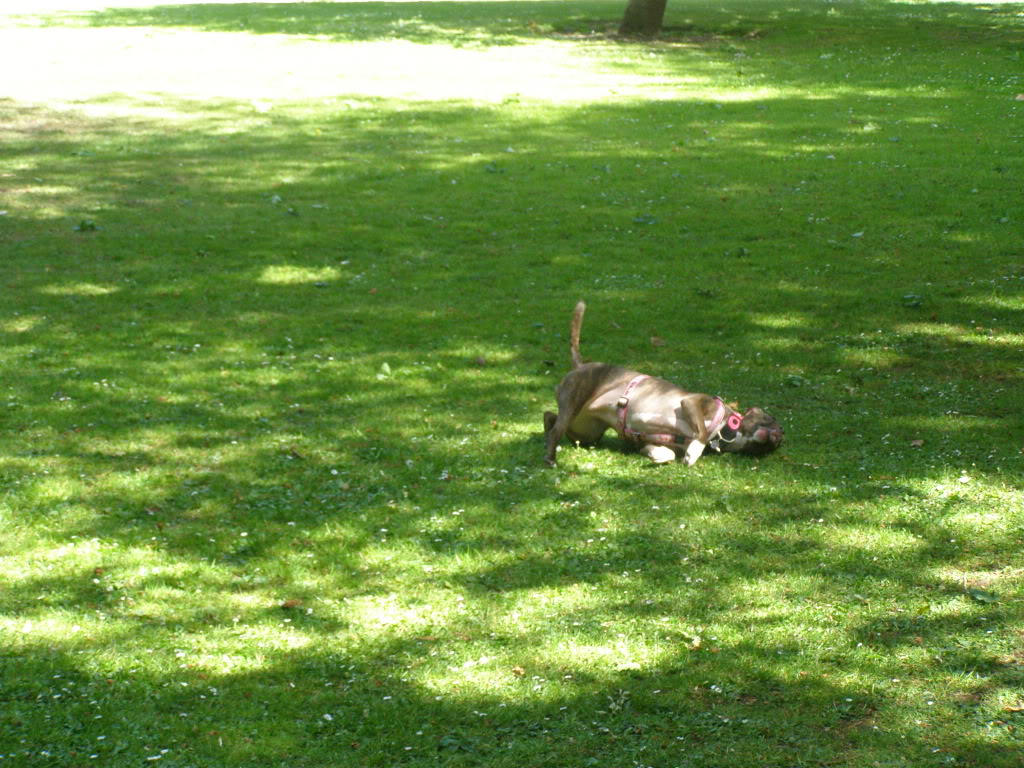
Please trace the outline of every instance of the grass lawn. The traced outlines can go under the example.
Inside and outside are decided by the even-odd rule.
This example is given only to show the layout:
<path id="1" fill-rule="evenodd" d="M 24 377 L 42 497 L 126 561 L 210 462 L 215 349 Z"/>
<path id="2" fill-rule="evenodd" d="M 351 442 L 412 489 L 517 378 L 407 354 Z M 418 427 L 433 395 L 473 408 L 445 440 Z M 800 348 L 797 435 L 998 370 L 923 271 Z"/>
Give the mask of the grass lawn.
<path id="1" fill-rule="evenodd" d="M 6 3 L 0 13 L 0 424 L 0 766 L 432 766 L 658 768 L 1021 766 L 1024 727 L 1024 3 L 767 0 L 671 0 L 661 41 L 613 40 L 625 0 L 166 4 L 46 0 Z M 709 456 L 693 467 L 651 465 L 611 435 L 595 450 L 563 445 L 558 470 L 542 468 L 541 418 L 568 363 L 569 314 L 578 298 L 589 302 L 582 351 L 774 413 L 787 430 L 782 450 L 767 457 Z"/>

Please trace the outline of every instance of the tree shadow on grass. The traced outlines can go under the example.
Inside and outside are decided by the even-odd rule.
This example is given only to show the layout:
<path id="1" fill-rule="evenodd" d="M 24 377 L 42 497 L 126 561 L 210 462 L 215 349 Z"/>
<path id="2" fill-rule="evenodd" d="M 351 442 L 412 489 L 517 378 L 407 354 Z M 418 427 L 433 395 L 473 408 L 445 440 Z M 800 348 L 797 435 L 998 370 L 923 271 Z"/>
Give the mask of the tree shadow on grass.
<path id="1" fill-rule="evenodd" d="M 869 465 L 878 449 L 863 448 L 862 412 L 883 408 L 898 431 L 900 476 L 934 473 L 910 441 L 982 455 L 1011 441 L 958 419 L 934 420 L 936 399 L 978 419 L 995 418 L 1006 405 L 968 391 L 975 381 L 1013 383 L 1021 374 L 983 330 L 959 329 L 991 292 L 990 283 L 970 284 L 980 265 L 936 258 L 909 265 L 896 255 L 870 259 L 858 246 L 826 241 L 802 220 L 803 183 L 787 193 L 787 160 L 775 152 L 809 125 L 805 116 L 774 124 L 753 105 L 667 104 L 588 107 L 554 123 L 518 122 L 516 153 L 500 153 L 491 126 L 502 109 L 421 106 L 381 121 L 358 111 L 326 118 L 322 131 L 352 137 L 343 147 L 310 135 L 302 121 L 281 115 L 270 134 L 202 141 L 196 133 L 125 140 L 123 123 L 94 121 L 88 138 L 50 135 L 45 152 L 15 150 L 72 193 L 88 191 L 103 200 L 101 232 L 85 233 L 42 269 L 12 268 L 10 279 L 26 297 L 36 326 L 8 333 L 11 352 L 26 370 L 24 401 L 48 424 L 59 449 L 32 448 L 31 454 L 70 457 L 80 470 L 122 472 L 161 461 L 160 455 L 120 448 L 76 449 L 84 425 L 96 423 L 103 442 L 172 430 L 178 450 L 212 451 L 281 434 L 275 447 L 256 450 L 260 465 L 301 463 L 310 446 L 328 445 L 329 461 L 351 462 L 360 489 L 395 485 L 366 480 L 377 465 L 420 487 L 473 462 L 463 457 L 458 441 L 500 447 L 510 467 L 534 464 L 540 445 L 500 436 L 507 424 L 537 424 L 565 358 L 568 295 L 595 296 L 584 333 L 584 354 L 674 378 L 684 385 L 779 410 L 805 465 L 823 465 L 836 439 Z M 642 119 L 657 127 L 671 120 L 674 154 L 643 153 L 625 160 L 620 147 L 578 141 L 597 125 Z M 778 198 L 779 221 L 770 225 L 745 211 L 766 189 L 737 189 L 720 179 L 752 161 L 774 175 L 766 190 Z M 292 167 L 297 158 L 319 158 L 282 185 L 256 190 L 236 171 L 243 156 L 250 167 Z M 949 211 L 938 209 L 894 223 L 881 248 L 897 250 L 906 232 L 937 232 Z M 794 231 L 831 249 L 839 262 L 808 275 L 803 254 L 790 253 Z M 933 279 L 941 271 L 964 275 L 965 286 L 907 304 L 904 292 Z M 885 180 L 889 147 L 855 136 L 843 145 L 856 166 L 871 157 Z M 11 255 L 14 266 L 67 221 L 40 219 Z M 493 275 L 520 275 L 529 291 L 490 297 Z M 372 169 L 348 164 L 349 146 L 387 149 Z M 164 231 L 168 220 L 188 235 L 148 253 L 145 238 Z M 671 326 L 646 310 L 680 285 Z M 553 208 L 536 207 L 536 193 L 553 185 L 576 190 Z M 458 126 L 465 147 L 419 129 L 435 121 Z M 544 238 L 523 249 L 539 222 L 556 231 L 565 218 L 565 237 Z M 716 126 L 727 133 L 722 142 L 677 139 Z M 864 316 L 854 328 L 829 327 L 835 311 Z M 771 111 L 799 114 L 807 102 L 774 100 Z M 906 98 L 904 111 L 932 112 L 931 98 Z M 85 146 L 100 153 L 104 180 L 95 180 Z M 499 215 L 493 232 L 475 225 L 480 209 Z M 105 387 L 131 369 L 136 391 Z M 948 238 L 927 233 L 921 244 L 942 251 Z M 710 239 L 726 220 L 738 236 Z M 670 335 L 664 352 L 648 343 L 655 334 Z M 1013 325 L 1021 312 L 1003 307 L 1001 321 Z M 618 254 L 633 251 L 645 257 L 625 265 Z M 164 262 L 180 259 L 181 271 L 168 276 Z M 666 193 L 658 204 L 647 200 L 651 187 Z M 686 244 L 682 258 L 673 241 L 679 235 Z M 829 438 L 806 440 L 813 427 Z"/>
<path id="2" fill-rule="evenodd" d="M 32 718 L 32 698 L 53 699 L 50 718 L 68 731 L 62 742 L 16 749 L 36 759 L 75 761 L 93 755 L 136 761 L 159 755 L 172 766 L 213 759 L 245 760 L 257 764 L 318 765 L 328 753 L 334 761 L 425 764 L 442 759 L 449 765 L 520 765 L 533 761 L 574 761 L 591 756 L 647 754 L 648 759 L 683 760 L 698 766 L 718 750 L 735 751 L 741 761 L 759 757 L 765 765 L 788 765 L 812 734 L 795 724 L 781 734 L 762 716 L 766 702 L 734 691 L 678 690 L 679 675 L 669 670 L 652 670 L 650 675 L 664 678 L 664 688 L 654 693 L 642 683 L 647 674 L 623 673 L 610 690 L 605 682 L 567 673 L 572 667 L 548 670 L 535 666 L 520 678 L 511 669 L 501 670 L 501 688 L 525 691 L 512 706 L 503 697 L 469 693 L 459 681 L 439 689 L 412 680 L 404 662 L 431 649 L 432 641 L 398 637 L 369 655 L 357 648 L 308 650 L 285 654 L 270 667 L 241 673 L 209 673 L 194 654 L 185 652 L 177 686 L 167 686 L 162 677 L 140 672 L 90 673 L 77 654 L 51 653 L 28 659 L 17 677 L 7 677 L 12 746 L 36 735 L 25 727 Z M 778 693 L 772 704 L 784 708 L 796 724 L 813 708 L 833 709 L 848 691 L 827 682 L 801 684 L 798 696 L 775 679 Z M 166 723 L 183 719 L 192 724 L 194 736 L 182 742 Z"/>
<path id="3" fill-rule="evenodd" d="M 605 36 L 613 33 L 619 9 L 603 2 L 580 2 L 569 4 L 558 2 L 474 2 L 332 3 L 307 4 L 299 11 L 292 3 L 246 3 L 227 6 L 216 4 L 155 5 L 148 8 L 115 8 L 74 16 L 92 26 L 188 27 L 213 32 L 238 32 L 311 36 L 337 41 L 356 42 L 405 40 L 416 43 L 458 45 L 509 45 L 540 39 L 550 34 L 597 35 Z M 691 32 L 688 25 L 682 31 Z"/>
<path id="4" fill-rule="evenodd" d="M 94 26 L 190 27 L 206 31 L 326 37 L 338 41 L 405 40 L 420 43 L 503 45 L 534 41 L 545 36 L 608 37 L 615 33 L 624 6 L 618 2 L 530 2 L 321 2 L 304 4 L 263 2 L 223 4 L 209 3 L 160 5 L 138 8 L 114 8 L 67 16 Z M 870 41 L 876 44 L 892 35 L 903 36 L 892 27 L 911 26 L 919 34 L 929 34 L 932 26 L 946 39 L 959 43 L 983 40 L 994 26 L 1012 29 L 1016 22 L 1014 4 L 985 8 L 987 15 L 981 18 L 975 11 L 978 5 L 967 3 L 932 3 L 907 9 L 898 18 L 886 4 L 859 7 L 854 14 L 804 1 L 787 4 L 729 3 L 713 8 L 682 3 L 670 5 L 661 37 L 662 43 L 727 40 L 758 40 L 793 26 L 816 36 L 821 43 Z"/>
<path id="5" fill-rule="evenodd" d="M 566 295 L 593 297 L 584 335 L 584 354 L 674 378 L 685 386 L 775 408 L 799 431 L 815 424 L 859 450 L 858 412 L 885 408 L 904 443 L 971 446 L 979 455 L 991 446 L 991 434 L 958 420 L 933 421 L 936 400 L 981 420 L 999 416 L 1007 398 L 976 397 L 971 382 L 994 383 L 1004 394 L 1021 375 L 986 330 L 966 326 L 992 291 L 992 283 L 970 281 L 982 262 L 959 262 L 940 255 L 954 243 L 942 224 L 952 211 L 940 207 L 891 222 L 870 255 L 854 240 L 838 242 L 878 200 L 841 195 L 823 234 L 806 224 L 802 205 L 814 182 L 796 184 L 780 148 L 808 128 L 807 101 L 775 99 L 769 109 L 792 117 L 775 123 L 753 105 L 673 104 L 594 106 L 539 125 L 517 117 L 518 153 L 499 153 L 504 132 L 492 129 L 503 108 L 419 107 L 382 120 L 357 111 L 325 118 L 319 139 L 298 118 L 276 117 L 273 132 L 194 143 L 201 133 L 125 140 L 123 123 L 95 121 L 89 139 L 51 136 L 45 153 L 14 149 L 68 190 L 64 206 L 80 191 L 101 200 L 101 231 L 83 234 L 42 269 L 12 269 L 10 280 L 28 297 L 33 329 L 8 333 L 13 352 L 48 399 L 33 404 L 61 434 L 100 421 L 107 436 L 196 424 L 195 437 L 176 436 L 180 448 L 226 446 L 239 434 L 335 430 L 372 458 L 398 466 L 420 454 L 421 416 L 440 434 L 474 440 L 492 423 L 536 422 L 565 358 Z M 631 120 L 664 126 L 669 152 L 622 153 L 621 147 L 579 141 L 597 126 Z M 817 147 L 825 153 L 838 141 L 861 174 L 856 186 L 888 183 L 889 145 L 839 131 Z M 254 189 L 238 165 L 287 167 L 314 156 L 284 184 Z M 13 265 L 68 220 L 39 220 L 13 252 Z M 822 245 L 836 260 L 808 274 L 805 254 L 791 252 L 794 236 Z M 526 289 L 480 302 L 496 275 L 520 275 Z M 772 178 L 746 189 L 726 181 L 752 162 Z M 427 464 L 438 473 L 459 460 L 457 448 L 427 449 Z M 934 256 L 908 265 L 898 253 L 909 236 Z M 167 220 L 189 236 L 166 240 L 160 253 L 147 252 L 146 238 L 165 235 Z M 100 391 L 130 367 L 141 392 Z M 459 126 L 460 144 L 420 129 L 435 121 Z M 547 208 L 535 205 L 537 191 L 556 185 L 569 193 Z M 349 163 L 351 146 L 382 155 L 371 169 Z M 903 113 L 931 114 L 933 99 L 907 97 Z M 645 309 L 671 295 L 672 326 Z M 936 295 L 926 285 L 940 274 L 965 280 Z M 778 219 L 769 224 L 753 206 L 767 193 Z M 711 128 L 724 131 L 722 142 L 687 139 Z M 999 322 L 1014 326 L 1021 312 L 1003 304 Z M 852 327 L 829 326 L 834 313 L 861 319 Z M 803 458 L 817 464 L 825 453 L 805 441 Z M 959 225 L 955 235 L 982 238 L 983 227 Z M 530 464 L 534 450 L 524 444 L 514 461 Z M 994 270 L 1005 260 L 998 250 L 983 255 Z M 69 367 L 63 343 L 81 346 Z M 170 277 L 163 266 L 172 257 L 183 267 Z M 931 154 L 936 145 L 923 141 L 911 154 Z M 99 152 L 101 163 L 78 154 L 85 146 Z M 493 219 L 486 230 L 477 224 L 482 209 Z M 668 342 L 661 352 L 649 343 L 655 334 Z M 238 106 L 225 110 L 224 124 L 241 114 Z M 726 220 L 733 235 L 715 236 Z"/>
<path id="6" fill-rule="evenodd" d="M 214 590 L 206 612 L 108 618 L 58 642 L 46 639 L 46 619 L 25 615 L 25 630 L 4 660 L 5 750 L 60 762 L 100 753 L 131 761 L 162 754 L 173 764 L 227 757 L 263 764 L 318 765 L 325 752 L 377 764 L 400 761 L 519 765 L 541 754 L 548 765 L 600 755 L 704 765 L 725 751 L 736 764 L 783 766 L 796 762 L 895 756 L 913 763 L 941 751 L 968 765 L 1011 766 L 1015 758 L 1005 746 L 956 729 L 925 727 L 906 730 L 893 710 L 902 695 L 900 655 L 926 653 L 966 675 L 961 688 L 908 708 L 931 725 L 957 718 L 982 719 L 1020 681 L 1014 661 L 986 657 L 985 633 L 1012 627 L 1016 612 L 994 607 L 982 615 L 968 604 L 942 617 L 844 607 L 842 594 L 832 594 L 835 610 L 858 610 L 865 622 L 850 638 L 832 638 L 823 654 L 813 638 L 822 625 L 795 632 L 788 618 L 767 615 L 768 604 L 746 604 L 742 584 L 775 577 L 774 565 L 757 556 L 710 558 L 684 567 L 703 574 L 697 583 L 682 582 L 671 542 L 648 528 L 643 542 L 620 538 L 590 565 L 605 579 L 640 559 L 646 567 L 635 577 L 653 599 L 591 601 L 573 610 L 557 610 L 546 625 L 516 631 L 502 614 L 422 627 L 366 627 L 280 607 L 234 619 L 226 596 Z M 509 592 L 587 583 L 586 569 L 561 553 L 526 565 L 528 581 L 518 578 L 515 569 L 498 573 Z M 62 593 L 66 610 L 90 606 L 104 611 L 104 589 L 90 585 L 71 596 L 59 578 L 45 588 Z M 625 631 L 657 647 L 654 658 L 637 660 L 608 644 L 608 634 Z M 788 555 L 786 567 L 792 574 L 820 573 L 813 556 Z M 702 624 L 731 632 L 728 638 L 700 636 Z M 478 573 L 464 584 L 470 590 L 493 587 Z M 193 727 L 188 740 L 169 722 L 182 718 Z M 756 624 L 762 642 L 746 640 L 741 630 Z M 898 567 L 906 576 L 923 563 L 910 558 Z M 559 652 L 549 646 L 554 633 L 573 651 Z M 649 624 L 667 613 L 678 614 L 669 624 Z M 47 726 L 41 727 L 39 702 L 46 700 Z M 793 590 L 790 600 L 814 595 Z"/>

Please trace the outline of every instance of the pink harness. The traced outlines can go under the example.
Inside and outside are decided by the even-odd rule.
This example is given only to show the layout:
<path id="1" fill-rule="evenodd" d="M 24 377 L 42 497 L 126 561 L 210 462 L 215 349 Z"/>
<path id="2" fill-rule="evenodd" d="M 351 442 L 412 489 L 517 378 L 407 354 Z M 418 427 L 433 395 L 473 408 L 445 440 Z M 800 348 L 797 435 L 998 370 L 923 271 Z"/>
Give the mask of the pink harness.
<path id="1" fill-rule="evenodd" d="M 635 430 L 627 426 L 627 419 L 630 397 L 638 385 L 650 377 L 642 374 L 633 378 L 627 385 L 622 395 L 617 402 L 618 428 L 621 437 L 632 441 L 660 445 L 675 445 L 679 435 L 667 433 L 646 433 Z M 724 404 L 720 398 L 715 397 L 717 407 L 715 415 L 707 427 L 709 439 L 718 436 L 726 424 Z M 728 426 L 735 433 L 742 418 L 734 411 L 728 418 Z"/>

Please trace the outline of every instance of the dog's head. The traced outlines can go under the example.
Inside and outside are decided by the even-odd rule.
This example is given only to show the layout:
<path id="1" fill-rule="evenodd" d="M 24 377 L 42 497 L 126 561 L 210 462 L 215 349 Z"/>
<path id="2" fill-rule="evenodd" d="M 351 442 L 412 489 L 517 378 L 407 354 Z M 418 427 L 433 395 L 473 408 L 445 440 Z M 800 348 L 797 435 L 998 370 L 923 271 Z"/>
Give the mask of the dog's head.
<path id="1" fill-rule="evenodd" d="M 728 440 L 722 437 L 716 441 L 718 449 L 724 452 L 734 452 L 758 456 L 767 454 L 774 451 L 781 445 L 783 437 L 783 430 L 775 418 L 759 408 L 751 408 L 743 414 L 739 425 L 736 429 L 734 439 Z"/>

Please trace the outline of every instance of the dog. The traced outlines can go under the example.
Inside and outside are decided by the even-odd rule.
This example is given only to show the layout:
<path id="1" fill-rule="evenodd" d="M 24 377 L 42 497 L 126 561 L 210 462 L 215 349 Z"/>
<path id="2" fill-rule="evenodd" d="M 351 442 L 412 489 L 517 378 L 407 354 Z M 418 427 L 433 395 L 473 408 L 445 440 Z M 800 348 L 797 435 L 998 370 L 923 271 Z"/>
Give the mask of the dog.
<path id="1" fill-rule="evenodd" d="M 685 464 L 692 467 L 708 447 L 717 452 L 728 452 L 759 456 L 775 451 L 782 444 L 783 430 L 775 418 L 758 408 L 752 408 L 741 414 L 716 397 L 687 391 L 666 380 L 645 375 L 626 368 L 598 362 L 584 363 L 579 350 L 580 333 L 586 305 L 580 300 L 573 313 L 570 336 L 572 368 L 555 389 L 559 413 L 544 412 L 545 460 L 549 466 L 556 466 L 556 452 L 563 436 L 583 446 L 595 445 L 609 428 L 614 428 L 623 439 L 639 445 L 642 452 L 655 463 L 673 462 L 681 454 Z"/>

